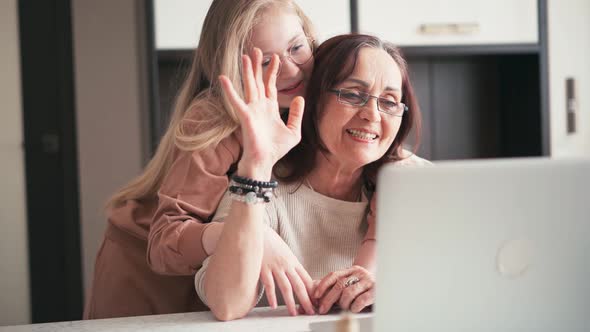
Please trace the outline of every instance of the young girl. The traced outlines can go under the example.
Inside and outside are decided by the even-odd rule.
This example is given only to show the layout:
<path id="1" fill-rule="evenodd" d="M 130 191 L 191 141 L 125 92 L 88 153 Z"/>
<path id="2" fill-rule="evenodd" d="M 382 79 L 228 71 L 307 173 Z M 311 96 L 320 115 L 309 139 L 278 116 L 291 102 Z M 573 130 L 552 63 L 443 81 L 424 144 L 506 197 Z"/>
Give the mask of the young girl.
<path id="1" fill-rule="evenodd" d="M 214 243 L 202 242 L 203 234 L 210 234 L 205 238 L 215 238 L 222 230 L 222 224 L 208 222 L 229 184 L 228 173 L 234 169 L 242 153 L 238 118 L 232 105 L 221 91 L 217 77 L 223 72 L 236 88 L 241 85 L 241 55 L 255 46 L 263 50 L 263 67 L 267 66 L 272 53 L 280 55 L 280 68 L 276 80 L 278 103 L 281 108 L 287 108 L 295 96 L 302 95 L 313 65 L 314 32 L 308 19 L 292 0 L 215 0 L 208 11 L 190 71 L 177 97 L 170 124 L 153 158 L 139 176 L 113 195 L 108 204 L 108 225 L 103 242 L 96 259 L 93 284 L 85 309 L 84 318 L 101 318 L 182 312 L 206 309 L 195 297 L 193 277 L 203 261 L 214 249 Z M 299 261 L 275 232 L 266 232 L 264 240 L 266 248 L 262 265 L 269 277 L 285 275 L 285 271 L 300 266 Z M 300 302 L 308 303 L 311 279 L 305 271 L 295 280 L 276 279 L 276 284 L 283 293 L 294 292 Z M 374 252 L 370 249 L 361 252 L 359 264 L 371 265 Z M 293 315 L 297 313 L 293 299 L 286 304 Z M 291 284 L 306 284 L 307 288 L 291 287 Z M 306 312 L 312 313 L 314 309 L 307 305 Z M 237 91 L 243 97 L 242 88 Z"/>

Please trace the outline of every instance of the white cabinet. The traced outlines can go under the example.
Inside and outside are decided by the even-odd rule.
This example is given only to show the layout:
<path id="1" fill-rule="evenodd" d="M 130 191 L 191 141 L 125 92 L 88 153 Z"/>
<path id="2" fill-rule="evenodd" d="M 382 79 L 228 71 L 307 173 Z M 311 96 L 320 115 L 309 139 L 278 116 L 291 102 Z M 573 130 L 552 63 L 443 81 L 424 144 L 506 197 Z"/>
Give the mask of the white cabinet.
<path id="1" fill-rule="evenodd" d="M 296 0 L 297 3 L 311 20 L 313 23 L 317 33 L 318 41 L 321 42 L 336 35 L 350 33 L 351 29 L 350 18 L 350 0 Z"/>
<path id="2" fill-rule="evenodd" d="M 581 157 L 590 158 L 590 62 L 588 58 L 590 51 L 590 0 L 547 0 L 548 37 L 548 63 L 549 97 L 550 141 L 551 157 Z M 575 99 L 574 103 L 576 122 L 576 131 L 572 133 L 567 132 L 567 120 L 566 106 L 568 102 L 566 98 L 566 81 L 569 77 L 575 80 Z"/>
<path id="3" fill-rule="evenodd" d="M 191 49 L 197 46 L 203 23 L 212 0 L 154 0 L 156 48 L 160 50 L 167 49 Z M 298 0 L 296 1 L 313 23 L 316 28 L 320 42 L 334 35 L 350 32 L 350 0 Z"/>
<path id="4" fill-rule="evenodd" d="M 155 35 L 156 49 L 191 49 L 197 46 L 203 23 L 212 0 L 154 0 Z"/>
<path id="5" fill-rule="evenodd" d="M 444 1 L 432 0 L 414 0 L 410 1 L 392 0 L 359 0 L 359 31 L 373 34 L 401 46 L 432 46 L 455 45 L 512 44 L 529 44 L 538 42 L 538 5 L 537 0 L 448 0 Z"/>

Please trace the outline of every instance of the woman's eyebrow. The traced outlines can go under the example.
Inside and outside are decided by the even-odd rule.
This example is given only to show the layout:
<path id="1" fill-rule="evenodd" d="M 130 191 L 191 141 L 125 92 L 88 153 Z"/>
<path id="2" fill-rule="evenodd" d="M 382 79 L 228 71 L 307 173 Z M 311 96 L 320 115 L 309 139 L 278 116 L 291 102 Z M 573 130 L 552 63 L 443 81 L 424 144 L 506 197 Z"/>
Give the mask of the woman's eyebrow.
<path id="1" fill-rule="evenodd" d="M 385 91 L 396 91 L 401 92 L 401 89 L 396 87 L 394 87 L 386 86 L 385 89 Z"/>
<path id="2" fill-rule="evenodd" d="M 369 86 L 369 83 L 360 79 L 354 78 L 348 78 L 343 82 L 349 82 L 358 84 L 366 88 L 370 87 Z"/>
<path id="3" fill-rule="evenodd" d="M 369 83 L 360 79 L 354 78 L 349 78 L 344 81 L 345 82 L 349 82 L 356 83 L 366 88 L 370 87 L 369 86 Z M 401 89 L 399 88 L 388 86 L 386 86 L 384 90 L 387 91 L 397 91 L 401 92 Z"/>

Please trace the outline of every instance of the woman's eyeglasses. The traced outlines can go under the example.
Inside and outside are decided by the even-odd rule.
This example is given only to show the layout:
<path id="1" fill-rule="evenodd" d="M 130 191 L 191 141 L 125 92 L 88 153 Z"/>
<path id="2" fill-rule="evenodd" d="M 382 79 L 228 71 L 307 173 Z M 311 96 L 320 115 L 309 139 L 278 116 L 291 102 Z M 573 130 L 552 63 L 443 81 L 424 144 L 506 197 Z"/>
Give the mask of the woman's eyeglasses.
<path id="1" fill-rule="evenodd" d="M 377 100 L 377 106 L 378 110 L 384 113 L 395 116 L 402 117 L 405 112 L 408 111 L 408 107 L 404 104 L 386 98 L 374 96 L 367 93 L 351 89 L 340 88 L 342 89 L 331 89 L 327 91 L 337 94 L 339 103 L 361 107 L 367 104 L 370 99 L 373 98 Z"/>

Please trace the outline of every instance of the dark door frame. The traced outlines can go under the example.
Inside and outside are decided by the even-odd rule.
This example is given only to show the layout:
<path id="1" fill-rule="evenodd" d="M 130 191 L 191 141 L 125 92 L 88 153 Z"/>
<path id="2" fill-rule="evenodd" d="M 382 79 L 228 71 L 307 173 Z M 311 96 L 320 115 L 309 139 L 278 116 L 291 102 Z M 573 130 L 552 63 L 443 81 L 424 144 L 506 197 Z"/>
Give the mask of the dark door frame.
<path id="1" fill-rule="evenodd" d="M 19 0 L 19 18 L 25 158 L 26 185 L 30 279 L 31 321 L 35 323 L 81 319 L 83 304 L 82 272 L 81 265 L 78 166 L 75 112 L 74 73 L 72 38 L 71 0 L 38 1 L 34 0 Z"/>

